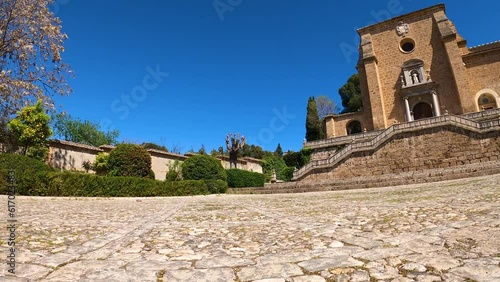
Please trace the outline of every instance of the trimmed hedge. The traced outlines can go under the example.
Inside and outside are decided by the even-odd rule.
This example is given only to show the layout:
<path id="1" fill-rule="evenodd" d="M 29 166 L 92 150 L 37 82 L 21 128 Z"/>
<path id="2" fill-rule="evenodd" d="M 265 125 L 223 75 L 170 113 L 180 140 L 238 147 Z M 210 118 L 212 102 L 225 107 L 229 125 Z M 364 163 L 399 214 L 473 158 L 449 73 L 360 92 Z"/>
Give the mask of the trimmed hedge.
<path id="1" fill-rule="evenodd" d="M 8 190 L 8 172 L 10 169 L 14 169 L 16 173 L 16 185 L 21 186 L 28 186 L 33 182 L 29 179 L 39 172 L 51 172 L 55 170 L 43 162 L 23 155 L 13 154 L 0 154 L 0 175 L 3 177 L 0 177 L 0 194 L 7 194 Z"/>
<path id="2" fill-rule="evenodd" d="M 50 166 L 39 160 L 34 159 L 23 155 L 2 153 L 0 156 L 0 169 L 8 170 L 13 169 L 21 171 L 25 173 L 31 173 L 39 171 L 54 171 Z"/>
<path id="3" fill-rule="evenodd" d="M 49 166 L 42 162 L 22 155 L 10 154 L 0 154 L 0 194 L 7 194 L 8 190 L 8 170 L 13 168 L 16 172 L 16 178 L 15 182 L 17 194 L 21 195 L 42 196 L 70 196 L 93 197 L 138 197 L 203 195 L 213 193 L 225 193 L 227 189 L 227 182 L 219 180 L 192 180 L 186 181 L 164 182 L 146 178 L 130 177 L 111 177 L 75 172 L 62 172 L 56 171 Z"/>
<path id="4" fill-rule="evenodd" d="M 265 178 L 264 174 L 237 169 L 226 169 L 227 176 L 227 180 L 228 186 L 232 188 L 249 187 L 263 187 L 265 182 Z"/>
<path id="5" fill-rule="evenodd" d="M 164 182 L 146 178 L 128 177 L 109 177 L 90 174 L 71 172 L 60 172 L 43 171 L 31 174 L 18 173 L 16 180 L 16 191 L 19 195 L 42 196 L 63 196 L 86 197 L 140 197 L 204 195 L 212 193 L 224 193 L 227 189 L 227 182 L 219 180 L 196 180 L 169 182 Z M 7 192 L 7 184 L 8 170 L 0 170 L 0 182 L 2 186 L 2 193 Z"/>

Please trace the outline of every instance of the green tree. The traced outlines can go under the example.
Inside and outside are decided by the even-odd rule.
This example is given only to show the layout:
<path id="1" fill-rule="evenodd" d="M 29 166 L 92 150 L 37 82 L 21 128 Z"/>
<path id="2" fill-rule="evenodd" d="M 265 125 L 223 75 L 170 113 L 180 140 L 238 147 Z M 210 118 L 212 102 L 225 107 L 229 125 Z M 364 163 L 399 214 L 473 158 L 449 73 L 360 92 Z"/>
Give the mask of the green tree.
<path id="1" fill-rule="evenodd" d="M 114 176 L 148 177 L 153 178 L 151 167 L 151 157 L 145 148 L 135 144 L 118 144 L 110 153 L 107 161 L 109 168 L 109 175 Z"/>
<path id="2" fill-rule="evenodd" d="M 49 126 L 50 118 L 44 111 L 41 100 L 38 100 L 36 104 L 32 106 L 26 106 L 18 113 L 16 117 L 7 124 L 8 127 L 22 147 L 22 154 L 26 155 L 29 147 L 33 147 L 46 146 L 47 139 L 52 135 L 52 131 Z"/>
<path id="3" fill-rule="evenodd" d="M 313 141 L 320 140 L 322 137 L 322 127 L 320 119 L 319 119 L 317 107 L 314 97 L 310 97 L 308 101 L 307 109 L 306 124 L 306 140 L 309 141 Z"/>
<path id="4" fill-rule="evenodd" d="M 291 151 L 287 151 L 283 157 L 285 164 L 289 167 L 294 167 L 298 169 L 299 169 L 305 165 L 310 161 L 310 157 L 312 153 L 312 149 L 307 148 L 303 148 L 298 152 Z"/>
<path id="5" fill-rule="evenodd" d="M 283 159 L 284 160 L 286 165 L 290 167 L 297 167 L 298 169 L 299 165 L 301 156 L 300 152 L 296 152 L 289 150 L 284 154 Z"/>
<path id="6" fill-rule="evenodd" d="M 152 149 L 162 151 L 168 152 L 168 149 L 163 145 L 159 145 L 154 143 L 148 142 L 144 142 L 139 146 L 141 146 L 146 149 Z"/>
<path id="7" fill-rule="evenodd" d="M 339 95 L 341 96 L 343 109 L 342 113 L 356 112 L 363 109 L 361 94 L 361 90 L 359 76 L 358 74 L 353 74 L 348 80 L 339 90 Z"/>
<path id="8" fill-rule="evenodd" d="M 265 151 L 260 146 L 254 145 L 245 144 L 241 150 L 239 150 L 239 157 L 250 157 L 258 159 L 263 159 L 265 155 Z"/>
<path id="9" fill-rule="evenodd" d="M 72 91 L 66 82 L 67 75 L 72 75 L 69 66 L 62 61 L 61 55 L 64 51 L 63 43 L 68 37 L 62 31 L 61 21 L 51 11 L 50 7 L 53 1 L 49 0 L 32 0 L 28 1 L 12 0 L 1 0 L 0 5 L 0 109 L 4 124 L 27 103 L 36 99 L 42 99 L 47 108 L 53 107 L 52 95 L 67 95 Z"/>
<path id="10" fill-rule="evenodd" d="M 264 174 L 266 178 L 266 182 L 270 180 L 272 175 L 272 170 L 274 169 L 276 173 L 277 179 L 282 180 L 286 180 L 286 177 L 283 177 L 283 173 L 285 168 L 287 167 L 284 160 L 281 158 L 273 155 L 273 156 L 266 157 L 262 160 L 264 161 L 262 165 L 263 170 L 263 174 Z"/>
<path id="11" fill-rule="evenodd" d="M 221 180 L 226 181 L 227 177 L 227 174 L 219 160 L 214 157 L 206 155 L 195 155 L 185 160 L 182 165 L 182 176 L 184 180 Z"/>
<path id="12" fill-rule="evenodd" d="M 277 147 L 274 152 L 274 155 L 281 158 L 283 157 L 283 151 L 281 147 L 280 143 L 278 143 Z"/>
<path id="13" fill-rule="evenodd" d="M 56 136 L 64 140 L 98 147 L 102 145 L 113 145 L 117 143 L 117 139 L 119 134 L 119 130 L 106 131 L 102 131 L 99 124 L 93 123 L 87 120 L 80 120 L 69 115 L 60 113 L 55 115 L 53 125 Z"/>

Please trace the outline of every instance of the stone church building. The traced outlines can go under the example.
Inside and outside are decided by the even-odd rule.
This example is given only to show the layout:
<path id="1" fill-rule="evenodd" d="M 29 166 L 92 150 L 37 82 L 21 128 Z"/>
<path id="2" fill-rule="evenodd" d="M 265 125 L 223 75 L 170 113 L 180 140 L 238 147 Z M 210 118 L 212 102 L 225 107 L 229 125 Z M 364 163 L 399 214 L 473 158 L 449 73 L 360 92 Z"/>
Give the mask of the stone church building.
<path id="1" fill-rule="evenodd" d="M 363 110 L 355 113 L 329 116 L 325 118 L 327 133 L 327 138 L 385 129 L 395 124 L 448 114 L 459 115 L 496 108 L 500 107 L 500 41 L 473 47 L 467 47 L 467 42 L 457 31 L 456 27 L 445 14 L 445 6 L 440 4 L 359 29 L 360 42 L 357 69 L 359 74 L 363 105 Z"/>
<path id="2" fill-rule="evenodd" d="M 469 48 L 466 41 L 446 15 L 444 5 L 440 4 L 387 20 L 358 30 L 360 38 L 358 69 L 363 106 L 359 112 L 324 117 L 327 139 L 304 143 L 304 147 L 312 150 L 311 161 L 293 173 L 294 183 L 275 187 L 283 191 L 305 191 L 309 189 L 332 189 L 386 186 L 427 181 L 434 181 L 500 173 L 500 41 Z"/>

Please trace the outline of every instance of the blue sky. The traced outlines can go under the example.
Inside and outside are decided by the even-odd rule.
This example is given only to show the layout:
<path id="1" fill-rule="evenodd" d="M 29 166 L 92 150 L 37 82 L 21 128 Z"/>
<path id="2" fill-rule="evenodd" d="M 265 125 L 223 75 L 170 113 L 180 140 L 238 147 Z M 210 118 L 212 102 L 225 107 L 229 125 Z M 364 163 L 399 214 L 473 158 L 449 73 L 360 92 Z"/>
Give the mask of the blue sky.
<path id="1" fill-rule="evenodd" d="M 74 91 L 69 97 L 56 97 L 56 105 L 73 116 L 89 120 L 120 131 L 120 141 L 137 142 L 153 142 L 170 148 L 175 145 L 185 152 L 191 149 L 198 150 L 203 143 L 207 150 L 224 146 L 225 137 L 228 132 L 240 132 L 247 137 L 248 142 L 273 151 L 279 142 L 284 150 L 300 150 L 305 134 L 305 119 L 308 96 L 326 95 L 341 106 L 338 90 L 355 71 L 357 54 L 347 52 L 356 49 L 359 39 L 355 30 L 363 26 L 443 2 L 426 0 L 344 1 L 322 0 L 218 0 L 214 1 L 184 0 L 100 0 L 55 0 L 54 12 L 62 20 L 63 30 L 69 37 L 65 44 L 64 60 L 71 65 L 76 74 L 69 82 Z M 445 1 L 448 16 L 455 24 L 459 32 L 468 42 L 469 47 L 500 39 L 497 20 L 500 1 L 476 1 L 482 4 L 465 6 L 457 1 Z"/>

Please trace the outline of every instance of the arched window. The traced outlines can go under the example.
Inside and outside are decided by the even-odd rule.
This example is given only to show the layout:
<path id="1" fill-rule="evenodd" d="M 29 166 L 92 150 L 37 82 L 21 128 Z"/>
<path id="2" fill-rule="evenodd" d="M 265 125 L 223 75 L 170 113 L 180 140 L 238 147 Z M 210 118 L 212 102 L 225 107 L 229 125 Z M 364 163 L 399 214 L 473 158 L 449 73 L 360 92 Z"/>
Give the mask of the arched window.
<path id="1" fill-rule="evenodd" d="M 495 97 L 491 94 L 489 93 L 485 93 L 480 95 L 477 102 L 478 104 L 479 110 L 486 110 L 493 109 L 498 107 Z"/>
<path id="2" fill-rule="evenodd" d="M 351 121 L 347 124 L 346 129 L 348 135 L 353 134 L 361 133 L 362 131 L 362 126 L 360 122 L 356 120 L 352 120 L 354 121 Z"/>

